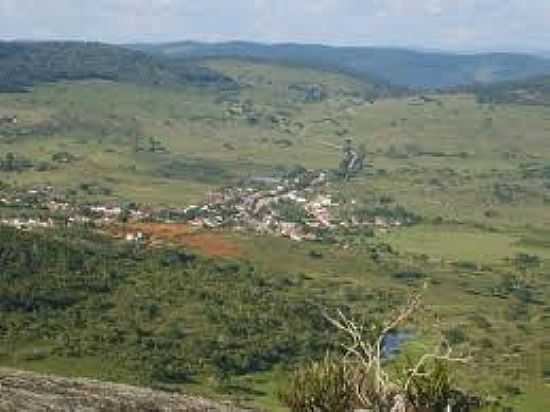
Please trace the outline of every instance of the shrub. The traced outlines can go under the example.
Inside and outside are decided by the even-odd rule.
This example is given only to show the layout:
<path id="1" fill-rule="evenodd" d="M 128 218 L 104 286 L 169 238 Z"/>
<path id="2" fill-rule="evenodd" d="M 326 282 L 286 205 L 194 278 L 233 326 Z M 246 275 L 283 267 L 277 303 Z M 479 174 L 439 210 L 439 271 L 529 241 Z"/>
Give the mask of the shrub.
<path id="1" fill-rule="evenodd" d="M 194 373 L 193 368 L 183 359 L 174 356 L 170 354 L 165 354 L 150 359 L 151 367 L 151 378 L 156 381 L 164 383 L 187 383 L 191 381 L 191 378 Z"/>
<path id="2" fill-rule="evenodd" d="M 427 276 L 423 273 L 415 270 L 405 270 L 407 271 L 402 271 L 394 273 L 392 276 L 397 279 L 402 280 L 419 280 L 426 277 Z"/>
<path id="3" fill-rule="evenodd" d="M 379 217 L 391 220 L 395 220 L 407 225 L 413 225 L 418 223 L 423 219 L 419 215 L 406 209 L 403 206 L 397 205 L 391 208 L 385 207 L 376 207 L 367 209 L 365 212 L 368 216 Z"/>
<path id="4" fill-rule="evenodd" d="M 455 345 L 463 343 L 466 341 L 466 335 L 464 331 L 459 327 L 454 327 L 450 329 L 445 333 L 447 339 L 451 345 Z"/>
<path id="5" fill-rule="evenodd" d="M 281 200 L 276 204 L 275 209 L 283 221 L 294 223 L 299 223 L 303 222 L 309 218 L 307 211 L 300 205 L 291 201 Z"/>
<path id="6" fill-rule="evenodd" d="M 278 140 L 274 140 L 274 144 L 282 148 L 288 148 L 292 146 L 293 146 L 293 142 L 288 139 L 276 139 Z"/>
<path id="7" fill-rule="evenodd" d="M 483 349 L 493 349 L 495 345 L 491 339 L 487 337 L 483 337 L 479 342 L 479 346 Z"/>
<path id="8" fill-rule="evenodd" d="M 282 390 L 279 395 L 282 402 L 294 412 L 347 412 L 354 409 L 355 403 L 354 390 L 350 373 L 344 362 L 328 355 L 321 361 L 312 363 L 296 371 L 292 377 L 287 387 Z"/>
<path id="9" fill-rule="evenodd" d="M 469 316 L 469 320 L 471 321 L 478 327 L 485 330 L 491 329 L 492 325 L 490 321 L 484 316 L 476 313 Z"/>
<path id="10" fill-rule="evenodd" d="M 518 269 L 523 270 L 527 270 L 537 268 L 541 265 L 541 260 L 539 256 L 535 255 L 531 255 L 523 253 L 519 253 L 514 259 L 514 263 Z"/>
<path id="11" fill-rule="evenodd" d="M 432 361 L 432 363 L 421 369 L 419 374 L 412 379 L 408 389 L 407 397 L 411 403 L 418 409 L 425 408 L 431 410 L 443 410 L 451 397 L 452 389 L 449 367 L 446 362 L 439 360 Z M 415 366 L 410 362 L 409 368 L 411 369 Z"/>
<path id="12" fill-rule="evenodd" d="M 309 252 L 309 256 L 314 259 L 322 259 L 324 256 L 322 252 L 316 250 L 312 250 Z"/>

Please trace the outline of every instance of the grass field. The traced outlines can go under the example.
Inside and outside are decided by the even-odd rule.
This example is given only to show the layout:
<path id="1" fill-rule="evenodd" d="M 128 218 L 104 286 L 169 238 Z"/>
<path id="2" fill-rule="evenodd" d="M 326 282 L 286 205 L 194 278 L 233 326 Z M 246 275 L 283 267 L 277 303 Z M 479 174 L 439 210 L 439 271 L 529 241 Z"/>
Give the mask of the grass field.
<path id="1" fill-rule="evenodd" d="M 302 297 L 321 296 L 336 305 L 349 303 L 359 312 L 370 306 L 373 296 L 388 291 L 404 292 L 428 284 L 425 300 L 449 329 L 458 328 L 464 333 L 465 343 L 477 348 L 475 365 L 460 373 L 464 385 L 500 397 L 523 412 L 550 410 L 550 315 L 550 143 L 550 106 L 480 105 L 472 95 L 436 95 L 425 101 L 408 97 L 369 101 L 361 98 L 369 87 L 347 77 L 318 71 L 216 59 L 207 65 L 237 80 L 243 88 L 240 94 L 195 88 L 158 89 L 96 81 L 39 86 L 28 94 L 0 94 L 0 113 L 18 114 L 18 126 L 0 126 L 0 158 L 10 151 L 36 162 L 49 161 L 56 152 L 71 152 L 78 160 L 44 171 L 0 172 L 0 181 L 22 187 L 49 183 L 59 188 L 77 189 L 84 183 L 96 183 L 111 190 L 100 199 L 130 200 L 154 206 L 184 206 L 202 199 L 208 191 L 250 175 L 270 175 L 278 166 L 328 169 L 337 168 L 341 154 L 323 143 L 341 145 L 348 136 L 368 149 L 369 170 L 347 183 L 331 182 L 330 191 L 343 200 L 363 203 L 383 196 L 423 217 L 421 224 L 361 241 L 346 250 L 329 244 L 304 243 L 247 234 L 226 233 L 217 235 L 240 251 L 235 258 L 250 263 L 274 279 L 305 276 L 308 285 L 288 291 Z M 128 376 L 124 368 L 108 371 L 101 357 L 77 360 L 57 356 L 38 361 L 16 356 L 7 364 L 43 371 L 125 380 Z M 277 382 L 285 381 L 286 370 L 277 368 L 266 372 L 236 377 L 231 395 L 275 411 L 280 407 L 276 398 Z M 378 262 L 370 258 L 369 249 L 387 243 L 398 253 Z M 156 137 L 168 150 L 165 154 L 136 150 L 136 143 L 147 149 L 149 137 Z M 323 86 L 325 98 L 308 102 L 302 85 Z M 206 376 L 187 388 L 212 395 L 211 380 Z M 525 268 L 517 259 L 519 254 L 539 256 L 540 265 Z M 178 310 L 201 310 L 177 304 L 165 310 L 173 317 Z M 422 273 L 421 279 L 405 279 L 397 274 L 406 271 Z M 168 282 L 151 286 L 159 300 Z M 205 248 L 186 240 L 185 247 L 204 253 Z M 509 276 L 519 276 L 519 288 L 509 287 Z M 322 259 L 311 258 L 311 250 L 322 253 Z M 142 277 L 139 291 L 149 286 Z M 32 349 L 21 346 L 17 354 Z"/>

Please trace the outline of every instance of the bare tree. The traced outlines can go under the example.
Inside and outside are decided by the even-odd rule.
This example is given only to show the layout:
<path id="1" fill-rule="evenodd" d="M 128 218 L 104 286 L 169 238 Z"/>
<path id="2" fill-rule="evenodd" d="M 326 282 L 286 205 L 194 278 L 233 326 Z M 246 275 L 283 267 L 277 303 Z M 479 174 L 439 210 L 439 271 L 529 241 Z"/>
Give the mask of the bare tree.
<path id="1" fill-rule="evenodd" d="M 408 322 L 421 305 L 420 295 L 412 295 L 404 306 L 391 315 L 386 321 L 360 324 L 349 318 L 338 309 L 336 318 L 325 314 L 327 320 L 348 337 L 348 342 L 342 345 L 344 350 L 344 362 L 350 367 L 355 394 L 361 406 L 377 411 L 404 412 L 410 410 L 416 410 L 416 406 L 411 398 L 412 385 L 420 378 L 426 378 L 433 372 L 426 366 L 431 362 L 466 363 L 470 361 L 470 356 L 453 356 L 453 350 L 442 334 L 437 345 L 432 352 L 423 355 L 409 367 L 405 367 L 399 375 L 405 379 L 393 376 L 387 371 L 388 364 L 385 360 L 384 345 L 389 335 L 394 333 L 404 324 Z"/>

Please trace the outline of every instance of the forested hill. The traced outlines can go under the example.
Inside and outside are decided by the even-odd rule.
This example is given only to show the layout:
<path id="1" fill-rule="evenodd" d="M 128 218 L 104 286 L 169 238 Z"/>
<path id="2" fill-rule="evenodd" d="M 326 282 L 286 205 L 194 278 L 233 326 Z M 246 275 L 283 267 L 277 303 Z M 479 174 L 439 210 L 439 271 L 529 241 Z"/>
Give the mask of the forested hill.
<path id="1" fill-rule="evenodd" d="M 550 106 L 550 75 L 540 76 L 525 80 L 498 83 L 484 86 L 480 85 L 469 88 L 469 91 L 473 91 L 478 97 L 478 100 L 482 103 L 516 104 L 535 105 L 541 105 Z"/>
<path id="2" fill-rule="evenodd" d="M 24 91 L 38 83 L 68 80 L 100 79 L 151 85 L 198 84 L 214 84 L 229 87 L 235 86 L 231 80 L 217 72 L 194 64 L 173 61 L 120 47 L 97 43 L 73 42 L 0 42 L 0 92 L 13 92 Z"/>
<path id="3" fill-rule="evenodd" d="M 213 44 L 194 42 L 175 43 L 154 45 L 131 45 L 130 48 L 164 56 L 201 58 L 208 57 L 234 57 L 249 58 L 333 69 L 360 77 L 369 76 L 382 79 L 395 85 L 414 88 L 444 88 L 481 82 L 486 83 L 499 81 L 514 80 L 550 73 L 550 60 L 529 55 L 509 53 L 461 54 L 426 52 L 389 48 L 335 47 L 316 45 L 284 44 L 272 45 L 244 42 L 234 42 Z"/>

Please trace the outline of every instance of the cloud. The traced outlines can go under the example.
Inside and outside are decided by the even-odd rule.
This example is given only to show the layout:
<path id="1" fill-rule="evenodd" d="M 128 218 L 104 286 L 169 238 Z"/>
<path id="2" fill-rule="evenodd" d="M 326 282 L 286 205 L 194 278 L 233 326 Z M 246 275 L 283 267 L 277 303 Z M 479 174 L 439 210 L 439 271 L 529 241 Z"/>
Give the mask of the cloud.
<path id="1" fill-rule="evenodd" d="M 550 48 L 550 6 L 547 0 L 301 0 L 49 0 L 0 0 L 0 38 L 8 39 L 19 38 L 87 39 L 114 42 L 147 41 L 171 41 L 189 39 L 213 41 L 239 39 L 273 42 L 311 42 L 344 45 L 380 45 L 462 49 L 541 49 Z"/>

